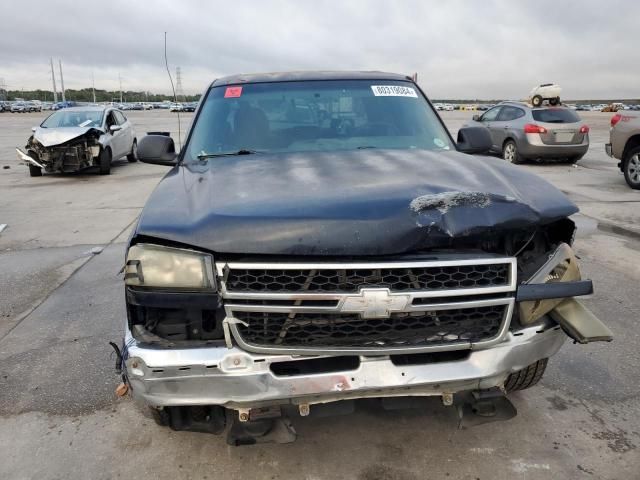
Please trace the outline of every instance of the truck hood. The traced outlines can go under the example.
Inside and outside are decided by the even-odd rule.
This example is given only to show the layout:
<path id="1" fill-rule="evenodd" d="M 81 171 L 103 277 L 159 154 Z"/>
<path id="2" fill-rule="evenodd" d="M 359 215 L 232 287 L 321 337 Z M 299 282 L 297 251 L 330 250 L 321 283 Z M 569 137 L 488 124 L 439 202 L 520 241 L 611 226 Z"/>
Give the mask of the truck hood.
<path id="1" fill-rule="evenodd" d="M 81 136 L 85 134 L 91 130 L 95 130 L 103 133 L 101 130 L 94 127 L 70 127 L 48 128 L 37 127 L 32 137 L 45 147 L 48 147 L 62 144 Z"/>
<path id="2" fill-rule="evenodd" d="M 579 211 L 564 194 L 539 177 L 496 158 L 470 156 L 455 151 L 435 152 L 420 150 L 368 150 L 355 151 L 266 154 L 213 158 L 205 163 L 191 163 L 174 167 L 161 181 L 146 204 L 134 234 L 189 245 L 216 253 L 310 255 L 390 255 L 449 245 L 452 239 L 549 223 Z"/>

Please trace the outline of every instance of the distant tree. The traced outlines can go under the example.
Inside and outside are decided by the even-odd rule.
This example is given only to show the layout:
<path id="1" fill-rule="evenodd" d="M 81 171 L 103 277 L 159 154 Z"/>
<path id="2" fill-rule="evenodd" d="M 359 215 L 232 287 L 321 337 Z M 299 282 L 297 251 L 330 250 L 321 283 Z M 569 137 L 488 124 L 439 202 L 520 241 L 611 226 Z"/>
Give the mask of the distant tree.
<path id="1" fill-rule="evenodd" d="M 11 90 L 4 93 L 5 99 L 12 100 L 19 98 L 30 100 L 53 101 L 53 91 L 39 90 Z M 123 102 L 160 102 L 172 98 L 171 95 L 161 94 L 155 94 L 144 91 L 122 91 Z M 67 100 L 79 102 L 93 102 L 93 91 L 90 87 L 80 89 L 65 89 L 65 96 Z M 119 101 L 120 95 L 120 91 L 111 91 L 95 89 L 96 102 L 104 102 Z M 201 95 L 186 95 L 185 100 L 189 102 L 198 100 Z M 0 98 L 2 98 L 3 91 L 0 91 Z"/>

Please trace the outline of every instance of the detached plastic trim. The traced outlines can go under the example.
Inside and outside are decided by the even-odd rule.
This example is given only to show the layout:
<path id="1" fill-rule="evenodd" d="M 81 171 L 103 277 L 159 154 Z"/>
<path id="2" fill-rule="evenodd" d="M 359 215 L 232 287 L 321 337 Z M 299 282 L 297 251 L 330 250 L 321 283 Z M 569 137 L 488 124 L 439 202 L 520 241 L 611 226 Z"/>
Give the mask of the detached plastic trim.
<path id="1" fill-rule="evenodd" d="M 564 298 L 588 295 L 593 293 L 593 285 L 591 280 L 579 280 L 581 281 L 564 282 L 537 284 L 523 284 L 518 286 L 516 296 L 516 301 L 520 302 L 525 301 Z"/>
<path id="2" fill-rule="evenodd" d="M 130 287 L 126 287 L 126 299 L 129 304 L 146 307 L 165 308 L 193 308 L 216 309 L 221 307 L 220 298 L 217 293 L 201 292 L 187 292 L 165 291 L 154 290 L 154 291 L 135 289 Z"/>

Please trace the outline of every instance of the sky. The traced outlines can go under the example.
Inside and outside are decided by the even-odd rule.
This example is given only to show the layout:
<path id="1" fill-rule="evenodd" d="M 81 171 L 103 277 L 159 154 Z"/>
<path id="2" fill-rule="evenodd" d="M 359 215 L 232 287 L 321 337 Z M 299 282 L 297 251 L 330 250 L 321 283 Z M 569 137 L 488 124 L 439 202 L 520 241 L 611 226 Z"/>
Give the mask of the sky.
<path id="1" fill-rule="evenodd" d="M 640 41 L 637 36 L 640 2 L 628 0 L 536 1 L 465 0 L 416 1 L 410 0 L 290 0 L 203 0 L 78 2 L 74 1 L 32 0 L 28 2 L 3 2 L 0 36 L 0 77 L 8 89 L 51 89 L 50 58 L 54 59 L 59 90 L 58 60 L 62 60 L 65 88 L 91 87 L 93 78 L 96 89 L 119 90 L 119 76 L 124 90 L 170 93 L 170 84 L 164 64 L 164 31 L 168 37 L 168 62 L 175 79 L 175 67 L 181 67 L 184 94 L 200 93 L 217 77 L 239 73 L 299 70 L 378 70 L 407 74 L 418 73 L 418 82 L 430 98 L 496 99 L 525 97 L 534 85 L 551 82 L 561 84 L 566 99 L 640 98 Z"/>

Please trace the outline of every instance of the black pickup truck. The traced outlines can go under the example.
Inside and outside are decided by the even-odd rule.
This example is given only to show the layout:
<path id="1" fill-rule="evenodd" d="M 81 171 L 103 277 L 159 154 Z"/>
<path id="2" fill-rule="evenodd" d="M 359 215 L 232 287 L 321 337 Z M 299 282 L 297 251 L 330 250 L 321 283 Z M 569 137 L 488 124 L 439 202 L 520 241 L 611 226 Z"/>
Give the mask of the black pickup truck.
<path id="1" fill-rule="evenodd" d="M 612 339 L 609 330 L 573 297 L 592 293 L 591 281 L 582 279 L 571 247 L 575 226 L 569 218 L 578 208 L 549 182 L 499 159 L 468 155 L 488 150 L 491 142 L 485 129 L 462 128 L 455 143 L 422 90 L 407 76 L 375 72 L 288 73 L 232 76 L 214 81 L 203 95 L 184 146 L 178 154 L 169 136 L 148 135 L 138 143 L 139 160 L 172 167 L 149 198 L 131 237 L 124 268 L 128 322 L 119 364 L 133 395 L 148 404 L 159 422 L 175 429 L 219 433 L 227 428 L 230 444 L 294 440 L 291 414 L 349 410 L 358 398 L 383 398 L 385 406 L 400 402 L 399 397 L 436 396 L 469 419 L 509 418 L 516 413 L 506 394 L 532 386 L 542 378 L 548 358 L 557 352 L 568 335 L 579 342 Z"/>

